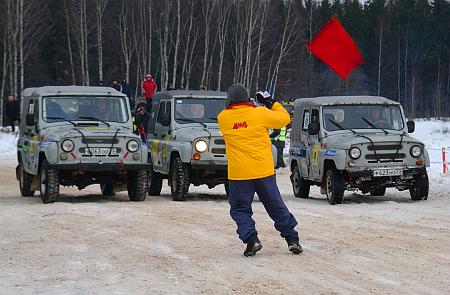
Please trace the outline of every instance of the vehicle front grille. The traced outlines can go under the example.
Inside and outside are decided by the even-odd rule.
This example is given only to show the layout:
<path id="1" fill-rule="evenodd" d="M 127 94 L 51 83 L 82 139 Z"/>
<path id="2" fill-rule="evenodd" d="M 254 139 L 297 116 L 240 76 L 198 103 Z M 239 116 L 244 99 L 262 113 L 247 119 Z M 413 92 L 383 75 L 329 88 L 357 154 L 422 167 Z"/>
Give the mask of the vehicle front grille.
<path id="1" fill-rule="evenodd" d="M 224 148 L 214 148 L 210 151 L 214 154 L 221 154 L 225 155 L 226 153 L 226 149 Z"/>
<path id="2" fill-rule="evenodd" d="M 406 157 L 407 156 L 403 153 L 396 153 L 398 154 L 392 153 L 380 153 L 376 155 L 374 154 L 369 154 L 364 157 L 368 160 L 375 160 L 375 163 L 377 159 L 381 160 L 396 161 L 403 161 L 399 159 L 405 159 Z"/>
<path id="3" fill-rule="evenodd" d="M 215 142 L 214 143 L 218 145 L 225 145 L 225 143 L 224 139 L 217 139 L 213 141 Z"/>
<path id="4" fill-rule="evenodd" d="M 111 145 L 113 142 L 113 138 L 95 138 L 89 137 L 91 138 L 82 139 L 82 143 L 86 144 L 107 144 Z M 118 138 L 114 139 L 114 144 L 116 144 L 120 141 L 117 139 Z"/>
<path id="5" fill-rule="evenodd" d="M 370 151 L 373 151 L 375 146 L 375 150 L 377 151 L 382 150 L 401 150 L 403 147 L 403 145 L 393 144 L 388 144 L 384 145 L 377 145 L 371 146 L 373 145 L 368 145 L 367 149 Z"/>

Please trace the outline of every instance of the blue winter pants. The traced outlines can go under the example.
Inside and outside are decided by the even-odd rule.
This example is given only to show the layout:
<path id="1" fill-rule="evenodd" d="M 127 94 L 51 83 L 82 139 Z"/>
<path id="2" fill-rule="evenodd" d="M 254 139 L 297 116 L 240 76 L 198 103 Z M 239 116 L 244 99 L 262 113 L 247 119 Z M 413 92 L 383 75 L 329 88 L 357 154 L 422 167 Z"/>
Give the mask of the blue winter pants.
<path id="1" fill-rule="evenodd" d="M 298 233 L 294 229 L 298 223 L 294 217 L 289 211 L 282 199 L 276 183 L 275 175 L 263 178 L 251 180 L 230 180 L 229 202 L 231 207 L 230 210 L 230 215 L 237 225 L 237 232 L 240 238 L 244 243 L 251 235 L 256 234 L 255 223 L 252 217 L 252 203 L 254 194 L 256 193 L 274 223 L 275 228 L 280 232 L 283 238 L 290 237 L 298 237 Z"/>

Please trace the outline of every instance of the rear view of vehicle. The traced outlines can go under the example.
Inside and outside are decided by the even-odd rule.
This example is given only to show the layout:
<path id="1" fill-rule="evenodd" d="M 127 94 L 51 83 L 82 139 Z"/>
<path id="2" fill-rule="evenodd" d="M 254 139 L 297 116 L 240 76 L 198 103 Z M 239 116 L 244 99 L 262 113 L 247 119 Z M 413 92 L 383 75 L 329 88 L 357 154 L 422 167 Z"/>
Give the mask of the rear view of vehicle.
<path id="1" fill-rule="evenodd" d="M 18 160 L 17 175 L 23 196 L 32 196 L 35 190 L 40 190 L 43 203 L 55 202 L 59 194 L 59 186 L 76 186 L 80 190 L 91 184 L 100 184 L 102 195 L 110 196 L 119 191 L 127 190 L 131 201 L 143 201 L 147 193 L 147 148 L 132 131 L 132 122 L 127 97 L 111 88 L 66 86 L 67 87 L 44 87 L 25 90 L 20 137 L 18 144 Z"/>

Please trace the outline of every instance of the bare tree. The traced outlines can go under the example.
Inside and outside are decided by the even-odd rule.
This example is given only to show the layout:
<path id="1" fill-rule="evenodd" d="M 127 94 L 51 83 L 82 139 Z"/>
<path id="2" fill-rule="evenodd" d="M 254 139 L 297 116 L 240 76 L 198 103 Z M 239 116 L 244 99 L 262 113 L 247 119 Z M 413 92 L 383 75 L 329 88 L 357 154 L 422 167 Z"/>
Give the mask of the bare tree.
<path id="1" fill-rule="evenodd" d="M 203 1 L 202 2 L 202 12 L 204 23 L 204 46 L 203 65 L 203 69 L 201 78 L 200 83 L 201 86 L 205 83 L 207 67 L 209 55 L 209 49 L 211 24 L 216 4 L 216 0 L 205 0 Z"/>
<path id="2" fill-rule="evenodd" d="M 176 1 L 177 8 L 177 12 L 176 16 L 177 22 L 176 34 L 174 48 L 173 64 L 172 77 L 172 84 L 175 88 L 177 75 L 178 61 L 178 54 L 180 42 L 181 24 L 181 9 L 180 0 Z"/>
<path id="3" fill-rule="evenodd" d="M 227 37 L 229 25 L 229 18 L 231 10 L 232 5 L 232 1 L 223 1 L 219 3 L 220 7 L 218 9 L 218 30 L 219 52 L 219 63 L 218 70 L 217 85 L 217 89 L 219 92 L 221 88 L 222 76 L 222 72 L 225 50 L 227 43 Z"/>
<path id="4" fill-rule="evenodd" d="M 67 42 L 69 59 L 71 71 L 72 84 L 74 85 L 76 84 L 75 71 L 74 63 L 73 58 L 73 53 L 71 41 L 71 35 L 70 24 L 71 24 L 69 16 L 69 12 L 67 2 L 69 0 L 65 0 L 64 3 L 64 8 L 66 23 L 66 28 Z"/>
<path id="5" fill-rule="evenodd" d="M 98 71 L 99 81 L 103 81 L 103 29 L 104 13 L 107 6 L 109 0 L 96 0 L 96 15 L 97 37 L 97 42 L 98 64 Z"/>
<path id="6" fill-rule="evenodd" d="M 287 10 L 286 15 L 286 19 L 284 24 L 282 36 L 280 42 L 279 53 L 272 76 L 268 84 L 272 90 L 272 93 L 275 94 L 276 86 L 277 81 L 280 67 L 282 61 L 289 53 L 292 48 L 295 44 L 298 37 L 296 33 L 298 21 L 297 17 L 293 15 L 293 10 L 294 0 L 287 0 L 286 2 Z"/>
<path id="7" fill-rule="evenodd" d="M 133 54 L 136 49 L 135 44 L 132 39 L 133 39 L 129 27 L 129 18 L 128 11 L 126 7 L 125 1 L 123 1 L 122 4 L 119 17 L 119 30 L 121 42 L 121 48 L 123 56 L 125 67 L 125 78 L 127 82 L 130 81 L 130 65 Z"/>
<path id="8" fill-rule="evenodd" d="M 185 32 L 184 34 L 185 36 L 184 56 L 182 65 L 181 80 L 180 86 L 183 87 L 188 87 L 189 85 L 189 78 L 185 83 L 186 77 L 186 70 L 188 66 L 188 61 L 190 56 L 190 51 L 191 47 L 196 47 L 191 45 L 191 38 L 192 34 L 191 33 L 193 29 L 194 7 L 194 0 L 190 0 L 190 7 L 189 22 L 187 28 L 187 37 Z M 196 40 L 196 37 L 194 37 L 194 40 Z M 190 76 L 190 71 L 189 74 Z"/>
<path id="9" fill-rule="evenodd" d="M 377 87 L 377 95 L 380 96 L 381 86 L 381 72 L 382 56 L 382 52 L 383 34 L 383 25 L 381 21 L 380 24 L 380 29 L 379 44 L 378 63 L 378 68 Z"/>

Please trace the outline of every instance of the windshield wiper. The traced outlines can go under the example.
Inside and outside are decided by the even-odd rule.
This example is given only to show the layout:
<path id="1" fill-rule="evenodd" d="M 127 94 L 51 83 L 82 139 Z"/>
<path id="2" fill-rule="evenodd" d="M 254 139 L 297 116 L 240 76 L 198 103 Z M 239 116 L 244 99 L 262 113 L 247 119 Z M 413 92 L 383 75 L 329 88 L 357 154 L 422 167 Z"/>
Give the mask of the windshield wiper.
<path id="1" fill-rule="evenodd" d="M 376 129 L 379 129 L 383 131 L 386 135 L 390 133 L 389 132 L 382 128 L 377 126 L 370 121 L 363 117 L 360 118 L 372 127 Z"/>
<path id="2" fill-rule="evenodd" d="M 51 120 L 60 120 L 65 121 L 70 123 L 74 126 L 77 126 L 77 123 L 74 122 L 63 117 L 47 117 L 44 119 Z"/>
<path id="3" fill-rule="evenodd" d="M 195 123 L 200 124 L 205 128 L 207 128 L 207 125 L 205 123 L 196 121 L 192 119 L 184 118 L 179 118 L 175 119 L 178 120 L 182 121 Z"/>
<path id="4" fill-rule="evenodd" d="M 213 117 L 209 117 L 208 119 L 216 121 L 218 121 L 218 118 Z"/>
<path id="5" fill-rule="evenodd" d="M 359 133 L 352 129 L 344 126 L 338 123 L 331 119 L 328 119 L 329 121 L 337 127 L 342 130 L 348 130 L 357 135 L 359 135 Z"/>
<path id="6" fill-rule="evenodd" d="M 107 122 L 103 120 L 98 119 L 98 118 L 87 116 L 82 116 L 77 118 L 81 119 L 85 119 L 89 120 L 98 121 L 103 123 L 108 127 L 110 127 L 110 124 Z"/>
<path id="7" fill-rule="evenodd" d="M 377 162 L 380 162 L 374 143 L 371 138 L 363 135 L 350 128 L 343 126 L 331 119 L 328 119 L 329 121 L 342 130 L 350 130 L 354 134 L 357 136 L 359 136 L 369 140 L 372 146 L 375 156 L 377 160 Z"/>

